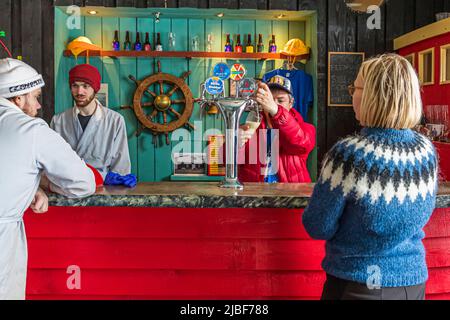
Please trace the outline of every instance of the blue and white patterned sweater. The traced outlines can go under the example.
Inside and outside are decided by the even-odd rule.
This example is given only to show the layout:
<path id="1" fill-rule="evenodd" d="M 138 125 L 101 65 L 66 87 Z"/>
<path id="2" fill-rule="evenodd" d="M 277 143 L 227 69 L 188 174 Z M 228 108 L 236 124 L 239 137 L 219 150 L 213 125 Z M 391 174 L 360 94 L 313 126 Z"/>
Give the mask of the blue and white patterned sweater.
<path id="1" fill-rule="evenodd" d="M 312 238 L 326 240 L 326 256 L 322 264 L 323 269 L 329 274 L 339 278 L 365 284 L 372 280 L 374 270 L 378 270 L 378 285 L 386 287 L 412 286 L 426 282 L 428 275 L 424 247 L 422 241 L 425 235 L 423 229 L 430 218 L 435 206 L 437 186 L 437 161 L 434 146 L 427 138 L 411 130 L 402 130 L 371 128 L 364 128 L 359 135 L 351 136 L 340 141 L 330 150 L 324 160 L 321 175 L 308 206 L 305 210 L 302 219 L 305 228 Z"/>

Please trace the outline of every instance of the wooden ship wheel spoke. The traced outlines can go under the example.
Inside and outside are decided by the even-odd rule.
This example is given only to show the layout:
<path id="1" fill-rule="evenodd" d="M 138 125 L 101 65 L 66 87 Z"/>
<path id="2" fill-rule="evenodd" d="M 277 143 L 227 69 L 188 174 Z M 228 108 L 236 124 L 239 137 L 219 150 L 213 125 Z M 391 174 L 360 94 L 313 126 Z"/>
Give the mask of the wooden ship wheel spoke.
<path id="1" fill-rule="evenodd" d="M 150 76 L 141 81 L 137 80 L 134 76 L 130 75 L 129 78 L 136 84 L 137 88 L 134 94 L 132 106 L 121 106 L 122 109 L 128 108 L 133 110 L 140 124 L 135 134 L 139 136 L 145 129 L 149 129 L 153 135 L 153 144 L 157 142 L 157 135 L 164 134 L 166 138 L 166 144 L 170 145 L 169 133 L 179 128 L 186 126 L 191 129 L 195 130 L 195 126 L 188 121 L 193 111 L 194 101 L 191 90 L 185 82 L 191 73 L 190 71 L 183 73 L 181 79 L 170 74 L 162 73 L 160 63 L 158 60 L 158 73 Z M 172 106 L 180 105 L 184 106 L 178 111 Z M 144 102 L 144 97 L 153 100 Z M 164 87 L 171 89 L 165 93 Z M 148 112 L 143 110 L 148 108 Z M 156 91 L 151 90 L 153 87 Z M 178 98 L 171 98 L 176 96 Z"/>

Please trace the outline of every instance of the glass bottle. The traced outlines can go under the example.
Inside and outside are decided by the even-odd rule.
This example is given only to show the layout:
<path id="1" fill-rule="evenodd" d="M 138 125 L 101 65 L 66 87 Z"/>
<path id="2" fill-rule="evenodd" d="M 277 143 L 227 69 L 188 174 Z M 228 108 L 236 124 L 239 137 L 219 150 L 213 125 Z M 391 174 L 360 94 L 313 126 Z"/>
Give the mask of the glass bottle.
<path id="1" fill-rule="evenodd" d="M 130 34 L 130 33 L 128 30 L 126 33 L 126 39 L 124 45 L 124 50 L 126 51 L 130 51 L 131 49 Z"/>
<path id="2" fill-rule="evenodd" d="M 237 35 L 237 40 L 235 48 L 235 52 L 240 53 L 244 52 L 243 51 L 243 48 L 241 43 L 241 39 L 240 35 Z"/>
<path id="3" fill-rule="evenodd" d="M 253 47 L 251 38 L 251 34 L 248 34 L 247 40 L 246 51 L 248 53 L 254 53 L 254 47 Z"/>
<path id="4" fill-rule="evenodd" d="M 163 47 L 161 43 L 161 40 L 160 33 L 157 33 L 157 40 L 156 45 L 155 47 L 156 51 L 163 51 Z"/>
<path id="5" fill-rule="evenodd" d="M 225 52 L 232 52 L 231 40 L 230 39 L 230 34 L 227 34 L 227 38 L 225 46 Z"/>
<path id="6" fill-rule="evenodd" d="M 120 51 L 120 47 L 119 34 L 118 30 L 116 30 L 115 33 L 114 39 L 112 44 L 114 52 L 115 51 Z"/>
<path id="7" fill-rule="evenodd" d="M 140 41 L 140 34 L 141 33 L 137 32 L 136 37 L 136 41 L 134 45 L 134 50 L 137 51 L 142 51 L 142 43 Z"/>
<path id="8" fill-rule="evenodd" d="M 257 52 L 260 53 L 264 52 L 264 45 L 262 37 L 262 34 L 259 34 L 259 38 L 257 46 Z"/>
<path id="9" fill-rule="evenodd" d="M 150 51 L 152 50 L 149 38 L 149 34 L 150 33 L 146 32 L 146 36 L 144 46 L 144 51 Z"/>
<path id="10" fill-rule="evenodd" d="M 270 41 L 269 48 L 269 52 L 271 53 L 275 53 L 277 52 L 277 48 L 275 39 L 275 35 L 272 35 L 272 40 Z"/>

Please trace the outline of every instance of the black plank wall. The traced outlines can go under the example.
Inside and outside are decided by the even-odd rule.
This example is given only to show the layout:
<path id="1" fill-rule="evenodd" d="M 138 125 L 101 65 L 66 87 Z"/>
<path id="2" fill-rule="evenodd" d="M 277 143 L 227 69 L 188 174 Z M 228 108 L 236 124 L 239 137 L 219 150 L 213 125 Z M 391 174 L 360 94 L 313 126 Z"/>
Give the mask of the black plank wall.
<path id="1" fill-rule="evenodd" d="M 393 38 L 435 21 L 435 12 L 450 11 L 450 0 L 386 0 L 382 8 L 382 30 L 367 30 L 366 23 L 368 15 L 353 13 L 347 9 L 343 0 L 166 0 L 16 0 L 0 0 L 0 29 L 7 32 L 6 43 L 15 57 L 19 55 L 44 75 L 47 84 L 43 98 L 44 109 L 41 116 L 49 122 L 54 112 L 53 101 L 55 92 L 53 86 L 53 36 L 54 24 L 52 12 L 55 5 L 65 5 L 121 7 L 164 7 L 166 2 L 168 7 L 191 7 L 206 8 L 255 9 L 268 10 L 272 9 L 291 10 L 317 10 L 319 15 L 318 35 L 319 41 L 319 64 L 318 69 L 319 115 L 318 136 L 319 158 L 341 137 L 351 133 L 358 129 L 353 112 L 351 108 L 331 108 L 327 106 L 327 51 L 365 51 L 367 57 L 392 50 Z M 7 56 L 0 50 L 0 58 Z"/>

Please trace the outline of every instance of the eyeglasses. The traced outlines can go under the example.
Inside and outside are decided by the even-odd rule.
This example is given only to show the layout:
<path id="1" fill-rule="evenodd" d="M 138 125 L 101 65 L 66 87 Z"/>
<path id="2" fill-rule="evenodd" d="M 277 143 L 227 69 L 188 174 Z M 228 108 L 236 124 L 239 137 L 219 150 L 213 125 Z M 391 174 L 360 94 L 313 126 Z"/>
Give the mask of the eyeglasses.
<path id="1" fill-rule="evenodd" d="M 363 89 L 363 87 L 358 87 L 352 84 L 348 86 L 348 91 L 351 97 L 352 96 L 353 96 L 357 88 L 358 89 Z"/>

